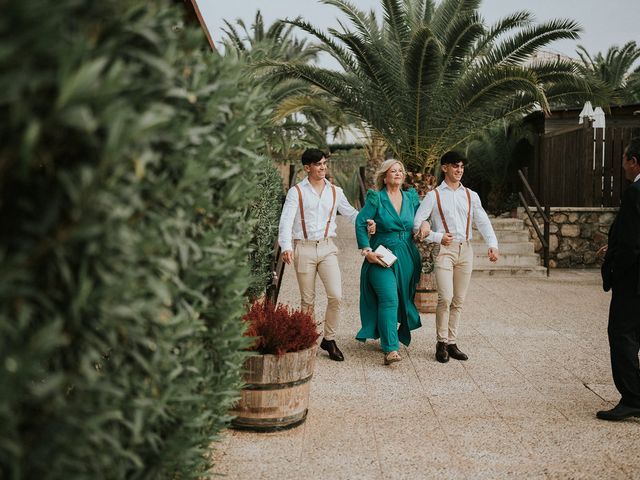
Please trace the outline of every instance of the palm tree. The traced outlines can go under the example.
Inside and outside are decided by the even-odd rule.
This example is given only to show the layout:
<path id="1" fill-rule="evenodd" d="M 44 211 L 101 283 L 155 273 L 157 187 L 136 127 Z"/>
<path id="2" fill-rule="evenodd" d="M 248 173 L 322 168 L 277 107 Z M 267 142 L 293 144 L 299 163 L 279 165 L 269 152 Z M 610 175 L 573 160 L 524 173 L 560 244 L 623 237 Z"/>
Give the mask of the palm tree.
<path id="1" fill-rule="evenodd" d="M 517 189 L 517 170 L 526 166 L 528 158 L 532 150 L 532 146 L 535 142 L 533 129 L 519 122 L 509 122 L 505 120 L 501 120 L 481 132 L 467 143 L 465 150 L 466 156 L 472 160 L 465 172 L 466 185 L 471 185 L 474 190 L 478 191 L 487 210 L 493 213 L 501 213 L 507 209 L 506 205 Z"/>
<path id="2" fill-rule="evenodd" d="M 284 61 L 308 62 L 316 59 L 320 50 L 318 46 L 309 44 L 305 39 L 301 40 L 293 36 L 294 27 L 278 20 L 267 28 L 260 10 L 257 10 L 253 25 L 248 29 L 243 19 L 237 19 L 236 24 L 245 35 L 241 35 L 233 24 L 226 20 L 224 22 L 227 28 L 222 30 L 226 36 L 223 40 L 225 48 L 255 63 L 262 59 L 276 59 Z"/>
<path id="3" fill-rule="evenodd" d="M 589 91 L 588 83 L 577 75 L 577 66 L 563 59 L 529 62 L 534 54 L 554 40 L 577 38 L 579 29 L 575 22 L 568 20 L 554 20 L 541 24 L 534 24 L 531 14 L 525 11 L 512 14 L 487 27 L 478 12 L 480 0 L 443 0 L 436 5 L 435 0 L 381 0 L 384 14 L 380 24 L 375 14 L 363 12 L 346 0 L 321 0 L 338 8 L 349 20 L 351 29 L 341 23 L 340 30 L 332 29 L 326 34 L 305 21 L 298 19 L 286 22 L 314 35 L 343 68 L 342 72 L 291 62 L 264 62 L 272 67 L 272 75 L 278 78 L 300 78 L 327 92 L 337 108 L 361 119 L 372 132 L 385 140 L 394 156 L 416 171 L 429 171 L 443 152 L 460 145 L 496 120 L 526 113 L 538 107 L 547 112 L 551 101 L 578 97 L 583 100 Z"/>
<path id="4" fill-rule="evenodd" d="M 265 25 L 261 12 L 258 9 L 252 26 L 248 28 L 243 20 L 237 19 L 235 25 L 225 20 L 224 38 L 225 54 L 234 55 L 246 61 L 250 72 L 263 87 L 269 90 L 269 107 L 272 111 L 272 125 L 264 132 L 267 140 L 267 152 L 270 157 L 282 161 L 291 161 L 298 156 L 299 151 L 308 146 L 326 146 L 326 138 L 331 128 L 338 129 L 347 122 L 346 117 L 340 112 L 327 108 L 326 93 L 320 91 L 302 80 L 293 78 L 269 79 L 264 77 L 261 62 L 268 61 L 289 62 L 299 64 L 306 64 L 316 60 L 321 48 L 304 40 L 299 40 L 293 36 L 295 27 L 279 20 L 269 26 Z"/>
<path id="5" fill-rule="evenodd" d="M 577 53 L 581 61 L 579 65 L 580 70 L 584 75 L 603 82 L 610 90 L 610 96 L 604 105 L 640 102 L 640 64 L 633 69 L 634 64 L 640 57 L 640 50 L 635 41 L 630 41 L 621 47 L 615 46 L 610 47 L 605 56 L 599 51 L 595 56 L 591 56 L 583 46 L 578 46 Z"/>

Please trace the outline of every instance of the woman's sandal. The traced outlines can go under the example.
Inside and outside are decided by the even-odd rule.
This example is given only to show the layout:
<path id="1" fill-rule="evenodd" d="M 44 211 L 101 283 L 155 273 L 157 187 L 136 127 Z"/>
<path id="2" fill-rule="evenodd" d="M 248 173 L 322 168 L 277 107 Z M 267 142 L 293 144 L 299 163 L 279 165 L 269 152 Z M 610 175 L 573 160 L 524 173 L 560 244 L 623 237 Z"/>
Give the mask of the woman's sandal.
<path id="1" fill-rule="evenodd" d="M 385 365 L 389 365 L 389 364 L 401 361 L 401 357 L 397 351 L 393 351 L 386 353 L 384 357 L 384 363 Z"/>

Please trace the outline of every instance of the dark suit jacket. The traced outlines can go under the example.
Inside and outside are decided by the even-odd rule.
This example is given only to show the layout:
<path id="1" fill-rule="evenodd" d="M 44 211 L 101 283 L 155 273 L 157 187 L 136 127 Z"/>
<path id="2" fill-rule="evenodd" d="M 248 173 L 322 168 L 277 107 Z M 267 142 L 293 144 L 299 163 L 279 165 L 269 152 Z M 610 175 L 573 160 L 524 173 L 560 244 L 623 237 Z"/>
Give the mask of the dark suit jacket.
<path id="1" fill-rule="evenodd" d="M 609 232 L 608 245 L 602 268 L 603 288 L 607 291 L 617 283 L 623 281 L 635 282 L 636 291 L 640 294 L 640 179 L 631 185 L 624 193 L 620 208 L 612 225 Z"/>

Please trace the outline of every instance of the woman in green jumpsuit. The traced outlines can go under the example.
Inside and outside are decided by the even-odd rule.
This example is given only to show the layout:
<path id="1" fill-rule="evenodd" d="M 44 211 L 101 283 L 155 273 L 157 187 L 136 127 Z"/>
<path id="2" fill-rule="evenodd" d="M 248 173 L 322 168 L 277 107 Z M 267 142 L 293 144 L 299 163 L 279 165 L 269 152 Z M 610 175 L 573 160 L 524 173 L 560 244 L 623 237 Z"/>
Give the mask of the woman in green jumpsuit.
<path id="1" fill-rule="evenodd" d="M 360 314 L 362 327 L 356 336 L 356 340 L 376 339 L 380 338 L 386 364 L 401 360 L 399 353 L 399 341 L 408 346 L 411 339 L 410 331 L 422 326 L 419 315 L 414 303 L 414 297 L 421 272 L 421 262 L 420 255 L 412 239 L 413 220 L 420 201 L 415 189 L 401 191 L 405 175 L 403 164 L 396 160 L 386 160 L 376 173 L 376 184 L 378 190 L 368 190 L 365 204 L 357 218 L 355 227 L 358 246 L 365 257 L 361 270 L 360 283 Z M 380 261 L 380 256 L 373 252 L 380 244 L 393 252 L 397 259 L 389 268 Z M 369 238 L 367 231 L 367 219 L 373 219 L 376 223 L 376 233 Z M 424 221 L 420 234 L 426 235 L 430 225 Z"/>

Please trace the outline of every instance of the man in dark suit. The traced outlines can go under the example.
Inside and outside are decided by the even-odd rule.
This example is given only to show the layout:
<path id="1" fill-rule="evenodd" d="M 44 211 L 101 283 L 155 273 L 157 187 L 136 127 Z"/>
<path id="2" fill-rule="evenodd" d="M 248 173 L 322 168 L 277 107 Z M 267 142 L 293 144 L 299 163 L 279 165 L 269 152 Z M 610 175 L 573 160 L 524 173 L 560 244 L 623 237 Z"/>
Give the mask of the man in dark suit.
<path id="1" fill-rule="evenodd" d="M 621 400 L 613 409 L 596 412 L 599 419 L 616 421 L 632 417 L 640 417 L 640 367 L 638 354 L 640 350 L 640 136 L 631 140 L 623 155 L 623 166 L 625 177 L 633 183 L 624 193 L 620 208 L 609 232 L 608 244 L 602 269 L 603 288 L 607 291 L 612 289 L 612 295 L 609 314 L 608 333 L 613 377 L 615 385 L 621 396 Z"/>

